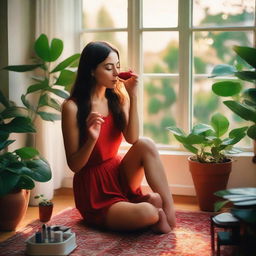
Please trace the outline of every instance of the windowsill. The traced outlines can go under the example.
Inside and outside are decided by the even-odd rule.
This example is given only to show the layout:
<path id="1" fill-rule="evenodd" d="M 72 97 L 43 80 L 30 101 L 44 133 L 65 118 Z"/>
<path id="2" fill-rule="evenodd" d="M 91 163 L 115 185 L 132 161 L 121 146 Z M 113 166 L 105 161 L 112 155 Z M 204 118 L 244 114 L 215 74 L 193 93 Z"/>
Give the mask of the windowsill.
<path id="1" fill-rule="evenodd" d="M 181 150 L 183 149 L 178 149 L 174 147 L 167 146 L 161 145 L 157 145 L 157 148 L 160 155 L 169 156 L 167 155 L 172 156 L 176 155 L 179 156 L 186 156 L 195 155 L 192 153 L 187 151 Z M 230 157 L 253 157 L 254 155 L 255 154 L 251 151 L 252 150 L 248 148 L 243 151 L 244 152 L 233 154 L 229 154 Z M 119 150 L 119 153 L 123 154 L 127 152 L 131 146 L 132 145 L 125 142 L 123 142 Z"/>

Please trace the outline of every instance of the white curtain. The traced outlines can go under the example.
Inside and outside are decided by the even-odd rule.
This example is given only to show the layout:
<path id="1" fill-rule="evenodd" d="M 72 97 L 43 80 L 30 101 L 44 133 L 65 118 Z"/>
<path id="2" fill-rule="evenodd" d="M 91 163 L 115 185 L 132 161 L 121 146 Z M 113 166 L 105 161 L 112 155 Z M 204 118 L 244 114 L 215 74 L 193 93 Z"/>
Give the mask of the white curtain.
<path id="1" fill-rule="evenodd" d="M 42 33 L 46 34 L 50 41 L 54 38 L 58 38 L 62 40 L 64 44 L 64 49 L 60 59 L 61 61 L 75 53 L 79 52 L 79 34 L 77 20 L 79 16 L 79 8 L 77 5 L 79 1 L 73 0 L 36 0 L 36 14 L 35 18 L 36 20 L 35 39 Z M 72 173 L 69 169 L 66 162 L 60 121 L 49 122 L 38 120 L 37 124 L 38 130 L 36 141 L 36 146 L 40 152 L 48 161 L 51 167 L 53 178 L 48 183 L 37 183 L 35 188 L 31 194 L 30 204 L 34 206 L 37 202 L 32 198 L 37 194 L 44 194 L 46 198 L 53 198 L 54 189 L 69 185 L 72 178 Z"/>

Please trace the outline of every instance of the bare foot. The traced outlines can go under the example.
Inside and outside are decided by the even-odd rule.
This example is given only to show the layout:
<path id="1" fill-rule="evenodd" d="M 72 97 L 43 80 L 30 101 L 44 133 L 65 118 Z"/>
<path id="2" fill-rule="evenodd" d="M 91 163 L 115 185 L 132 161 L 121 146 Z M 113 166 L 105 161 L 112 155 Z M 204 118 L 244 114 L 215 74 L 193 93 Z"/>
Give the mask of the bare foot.
<path id="1" fill-rule="evenodd" d="M 151 227 L 154 232 L 159 233 L 165 233 L 165 234 L 170 232 L 172 230 L 168 223 L 166 216 L 163 210 L 163 209 L 159 208 L 161 209 L 157 209 L 159 210 L 159 221 Z"/>

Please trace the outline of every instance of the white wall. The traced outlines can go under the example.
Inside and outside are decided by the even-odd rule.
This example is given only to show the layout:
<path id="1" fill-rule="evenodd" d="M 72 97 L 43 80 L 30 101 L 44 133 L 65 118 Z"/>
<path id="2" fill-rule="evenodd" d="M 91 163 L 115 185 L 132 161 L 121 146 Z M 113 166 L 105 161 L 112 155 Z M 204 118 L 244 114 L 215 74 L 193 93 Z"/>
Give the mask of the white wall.
<path id="1" fill-rule="evenodd" d="M 33 1 L 29 0 L 24 0 L 20 1 L 14 0 L 7 0 L 8 8 L 8 39 L 8 65 L 12 65 L 31 64 L 32 48 L 32 42 L 34 34 L 33 7 Z M 14 101 L 17 105 L 22 106 L 21 100 L 20 98 L 22 94 L 26 92 L 26 87 L 32 83 L 27 72 L 25 73 L 9 72 L 9 96 L 10 100 Z M 8 148 L 11 150 L 24 146 L 25 142 L 25 136 L 18 134 L 14 134 L 10 136 L 17 141 Z"/>
<path id="2" fill-rule="evenodd" d="M 173 194 L 180 195 L 195 195 L 195 191 L 191 175 L 189 171 L 187 159 L 191 154 L 184 152 L 179 152 L 161 151 L 160 156 L 164 166 L 166 173 L 170 189 Z M 234 162 L 232 168 L 228 184 L 228 188 L 241 187 L 256 187 L 256 164 L 252 163 L 252 153 L 243 153 L 233 157 Z M 68 174 L 63 181 L 63 187 L 72 187 L 72 180 L 73 174 L 70 170 Z M 144 178 L 142 185 L 145 186 L 149 186 Z"/>

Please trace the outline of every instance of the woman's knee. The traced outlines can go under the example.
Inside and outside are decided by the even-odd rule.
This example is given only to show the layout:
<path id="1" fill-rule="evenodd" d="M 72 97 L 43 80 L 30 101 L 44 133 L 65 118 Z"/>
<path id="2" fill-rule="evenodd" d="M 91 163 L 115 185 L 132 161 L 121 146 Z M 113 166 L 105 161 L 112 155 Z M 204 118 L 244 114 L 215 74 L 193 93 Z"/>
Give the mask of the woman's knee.
<path id="1" fill-rule="evenodd" d="M 143 152 L 148 152 L 154 154 L 158 154 L 158 153 L 157 149 L 153 140 L 147 137 L 140 137 L 136 142 L 134 145 L 134 146 L 139 148 Z"/>

